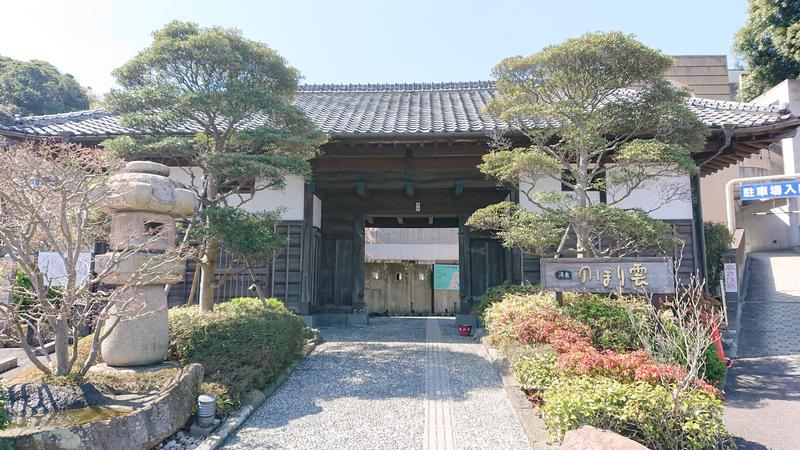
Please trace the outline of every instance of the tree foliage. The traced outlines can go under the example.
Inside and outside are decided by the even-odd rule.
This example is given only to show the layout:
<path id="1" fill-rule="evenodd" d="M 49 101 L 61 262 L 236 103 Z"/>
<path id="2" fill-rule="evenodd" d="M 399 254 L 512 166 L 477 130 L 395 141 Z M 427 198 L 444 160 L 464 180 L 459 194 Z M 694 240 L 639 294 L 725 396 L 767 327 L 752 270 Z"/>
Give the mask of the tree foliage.
<path id="1" fill-rule="evenodd" d="M 37 115 L 59 113 L 80 110 L 89 108 L 90 103 L 86 93 L 72 75 L 62 73 L 51 64 L 43 61 L 34 60 L 30 61 L 22 61 L 0 56 L 0 121 L 9 121 L 15 114 L 26 115 Z"/>
<path id="2" fill-rule="evenodd" d="M 251 199 L 254 191 L 265 189 L 283 189 L 288 175 L 310 176 L 309 159 L 315 155 L 324 138 L 311 121 L 292 103 L 300 76 L 279 54 L 264 44 L 244 38 L 238 30 L 215 27 L 203 28 L 193 23 L 174 21 L 154 33 L 151 45 L 113 73 L 122 89 L 111 91 L 107 98 L 108 108 L 121 113 L 124 124 L 143 131 L 144 136 L 118 138 L 106 143 L 106 148 L 126 158 L 156 159 L 184 168 L 200 201 L 200 214 L 193 220 L 193 226 L 204 228 L 198 262 L 202 269 L 200 285 L 201 309 L 208 310 L 213 306 L 214 275 L 221 242 L 226 239 L 222 229 L 240 228 L 253 221 L 253 217 L 218 213 L 243 204 Z M 275 236 L 253 241 L 261 243 L 278 242 Z M 200 130 L 194 136 L 187 130 Z M 272 232 L 270 228 L 262 231 L 268 234 Z"/>
<path id="3" fill-rule="evenodd" d="M 531 56 L 507 58 L 494 68 L 498 96 L 487 104 L 488 112 L 512 125 L 512 133 L 494 138 L 495 150 L 484 156 L 480 170 L 500 183 L 515 186 L 536 211 L 527 211 L 509 204 L 494 205 L 474 213 L 469 226 L 495 230 L 507 246 L 518 247 L 541 254 L 551 252 L 568 240 L 567 225 L 576 238 L 575 251 L 582 256 L 605 256 L 634 254 L 648 250 L 665 250 L 668 227 L 651 220 L 646 213 L 688 195 L 686 183 L 674 182 L 674 177 L 697 171 L 691 152 L 702 149 L 706 128 L 685 104 L 687 92 L 673 88 L 663 76 L 672 63 L 670 58 L 621 33 L 597 33 L 584 35 L 545 49 Z M 656 191 L 649 211 L 609 208 L 628 199 L 633 191 L 648 187 Z M 566 188 L 558 192 L 536 185 L 552 179 Z M 605 191 L 605 205 L 593 198 L 589 191 Z"/>
<path id="4" fill-rule="evenodd" d="M 749 15 L 745 26 L 739 30 L 735 38 L 734 48 L 743 58 L 749 72 L 739 89 L 739 97 L 748 102 L 768 89 L 784 80 L 797 78 L 800 73 L 800 2 L 788 0 L 749 0 Z"/>

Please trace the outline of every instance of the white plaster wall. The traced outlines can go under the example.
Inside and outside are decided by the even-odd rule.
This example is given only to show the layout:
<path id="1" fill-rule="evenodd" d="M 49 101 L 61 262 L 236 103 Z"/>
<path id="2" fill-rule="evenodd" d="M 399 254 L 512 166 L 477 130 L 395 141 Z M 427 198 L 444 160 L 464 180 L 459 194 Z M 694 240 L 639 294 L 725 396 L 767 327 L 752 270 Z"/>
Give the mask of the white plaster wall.
<path id="1" fill-rule="evenodd" d="M 531 196 L 536 192 L 549 191 L 561 192 L 561 182 L 551 178 L 541 178 L 535 183 L 533 191 L 531 191 Z M 520 205 L 526 209 L 532 211 L 537 211 L 540 209 L 535 205 L 534 205 L 522 191 L 527 191 L 530 189 L 531 183 L 527 181 L 522 181 L 520 184 Z M 587 195 L 593 203 L 599 203 L 599 192 L 591 191 Z"/>
<path id="2" fill-rule="evenodd" d="M 640 208 L 648 212 L 651 217 L 656 219 L 665 220 L 692 219 L 692 211 L 690 191 L 690 175 L 676 175 L 669 177 L 661 177 L 655 180 L 645 183 L 631 192 L 628 196 L 614 206 L 627 209 L 634 208 Z M 608 201 L 612 202 L 616 198 L 613 189 L 609 189 Z M 679 192 L 677 196 L 671 197 L 671 192 Z M 624 196 L 624 191 L 616 194 L 620 197 Z M 664 198 L 671 198 L 667 203 Z"/>
<path id="3" fill-rule="evenodd" d="M 322 220 L 322 201 L 315 195 L 313 195 L 313 226 L 321 230 Z"/>
<path id="4" fill-rule="evenodd" d="M 689 194 L 690 180 L 688 175 L 681 175 L 673 177 L 666 177 L 647 183 L 634 191 L 630 196 L 614 206 L 622 208 L 631 208 L 638 207 L 650 212 L 651 217 L 664 220 L 688 219 L 692 218 L 691 200 Z M 687 195 L 682 196 L 660 206 L 658 200 L 663 190 L 671 187 L 676 184 L 681 190 L 685 190 Z M 550 191 L 561 192 L 561 185 L 559 181 L 549 178 L 537 180 L 533 192 Z M 520 197 L 520 205 L 531 211 L 540 210 L 522 193 Z M 593 203 L 599 203 L 599 193 L 593 191 L 588 194 Z M 522 181 L 520 189 L 525 190 L 529 188 L 530 183 Z M 613 189 L 609 189 L 609 202 L 613 199 Z"/>
<path id="5" fill-rule="evenodd" d="M 289 176 L 286 181 L 286 187 L 282 190 L 260 190 L 251 195 L 242 195 L 245 201 L 241 205 L 243 209 L 254 212 L 271 211 L 282 208 L 281 220 L 304 220 L 304 195 L 305 183 L 303 177 Z M 201 172 L 199 168 L 172 167 L 170 177 L 175 180 L 187 186 L 192 185 L 192 177 L 189 173 L 195 174 L 195 188 L 200 185 L 200 176 Z M 238 196 L 230 196 L 230 206 L 239 206 Z"/>

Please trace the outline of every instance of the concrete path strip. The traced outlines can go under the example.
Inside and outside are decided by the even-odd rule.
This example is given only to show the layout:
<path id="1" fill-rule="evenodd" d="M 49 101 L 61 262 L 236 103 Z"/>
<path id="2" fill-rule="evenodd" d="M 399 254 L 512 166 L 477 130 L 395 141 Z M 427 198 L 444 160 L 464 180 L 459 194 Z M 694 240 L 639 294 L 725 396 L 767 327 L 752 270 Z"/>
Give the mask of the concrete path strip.
<path id="1" fill-rule="evenodd" d="M 427 358 L 426 367 L 426 391 L 425 406 L 426 424 L 424 446 L 425 450 L 452 450 L 456 449 L 451 413 L 449 375 L 441 342 L 442 338 L 441 331 L 437 320 L 428 319 L 426 330 Z"/>

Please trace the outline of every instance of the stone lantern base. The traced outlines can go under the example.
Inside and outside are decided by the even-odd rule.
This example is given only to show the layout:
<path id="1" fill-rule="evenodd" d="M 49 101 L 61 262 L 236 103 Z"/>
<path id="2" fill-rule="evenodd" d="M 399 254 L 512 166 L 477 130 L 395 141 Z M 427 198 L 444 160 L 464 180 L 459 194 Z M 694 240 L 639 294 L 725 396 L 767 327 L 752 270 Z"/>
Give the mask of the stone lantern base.
<path id="1" fill-rule="evenodd" d="M 124 320 L 116 325 L 113 331 L 101 344 L 101 353 L 106 365 L 118 367 L 145 366 L 162 362 L 167 354 L 169 341 L 169 333 L 167 313 L 167 296 L 163 285 L 149 285 L 140 287 L 127 287 L 133 300 L 128 304 L 123 317 L 132 317 L 132 320 Z M 119 310 L 112 308 L 112 313 L 117 314 Z"/>

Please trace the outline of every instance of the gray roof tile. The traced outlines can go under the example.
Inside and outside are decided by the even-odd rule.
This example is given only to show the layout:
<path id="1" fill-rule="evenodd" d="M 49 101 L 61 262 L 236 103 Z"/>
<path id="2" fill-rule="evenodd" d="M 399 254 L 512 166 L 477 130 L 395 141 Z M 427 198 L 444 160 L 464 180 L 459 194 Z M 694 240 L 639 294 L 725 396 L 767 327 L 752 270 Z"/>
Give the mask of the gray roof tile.
<path id="1" fill-rule="evenodd" d="M 489 133 L 497 129 L 508 129 L 508 124 L 495 119 L 483 111 L 486 102 L 495 96 L 494 83 L 490 81 L 472 82 L 377 84 L 350 84 L 346 85 L 326 84 L 300 86 L 294 103 L 309 116 L 322 131 L 337 137 L 374 135 Z M 136 134 L 136 130 L 120 126 L 119 116 L 99 109 L 51 115 L 25 117 L 10 125 L 0 125 L 0 134 L 10 134 L 57 137 L 63 133 L 71 133 L 78 138 L 92 139 L 127 134 Z M 785 110 L 777 107 L 691 97 L 687 102 L 688 106 L 711 128 L 720 128 L 724 125 L 745 128 L 775 124 L 794 118 Z M 199 129 L 195 124 L 184 124 L 172 128 L 176 134 L 196 133 Z M 268 119 L 264 116 L 255 116 L 244 125 L 248 128 L 263 125 Z M 626 90 L 619 95 L 632 95 L 634 91 Z"/>

